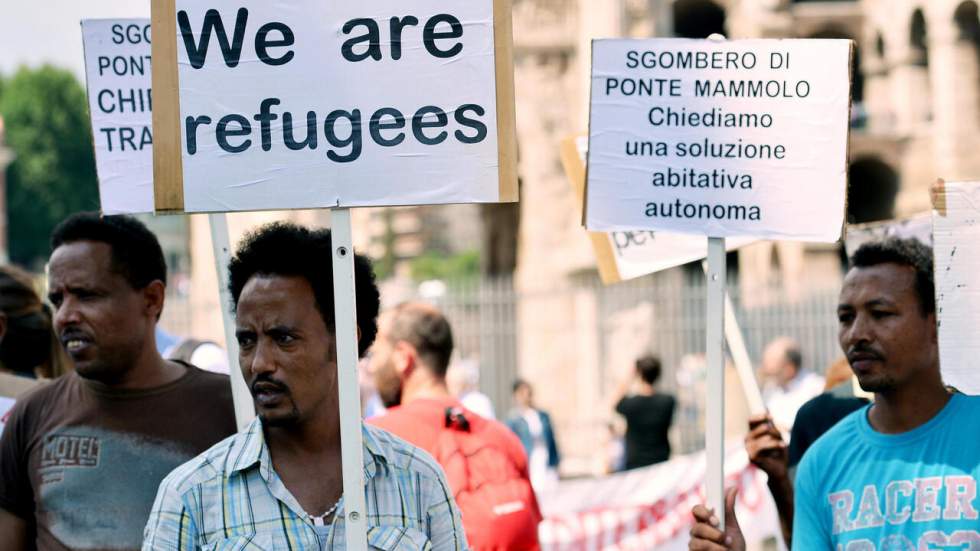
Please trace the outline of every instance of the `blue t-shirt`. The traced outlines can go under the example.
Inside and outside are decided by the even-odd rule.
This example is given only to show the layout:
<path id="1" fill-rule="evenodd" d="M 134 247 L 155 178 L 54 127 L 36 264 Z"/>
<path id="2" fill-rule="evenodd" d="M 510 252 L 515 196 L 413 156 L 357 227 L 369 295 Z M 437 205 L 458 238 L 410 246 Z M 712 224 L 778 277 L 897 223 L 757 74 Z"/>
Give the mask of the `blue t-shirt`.
<path id="1" fill-rule="evenodd" d="M 977 481 L 980 476 L 980 397 L 955 394 L 935 417 L 923 425 L 905 433 L 890 435 L 876 432 L 867 420 L 868 406 L 854 412 L 819 439 L 804 455 L 797 473 L 793 538 L 793 550 L 876 551 L 954 550 L 980 549 L 980 521 L 978 517 Z"/>

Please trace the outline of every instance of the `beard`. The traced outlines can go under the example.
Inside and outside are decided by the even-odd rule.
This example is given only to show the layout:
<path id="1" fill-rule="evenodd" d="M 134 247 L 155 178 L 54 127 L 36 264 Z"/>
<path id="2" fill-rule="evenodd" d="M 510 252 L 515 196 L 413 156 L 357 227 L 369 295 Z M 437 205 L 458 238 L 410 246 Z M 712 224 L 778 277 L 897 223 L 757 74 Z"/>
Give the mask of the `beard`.
<path id="1" fill-rule="evenodd" d="M 374 379 L 374 385 L 382 404 L 387 408 L 392 408 L 402 403 L 402 383 L 394 369 L 387 369 Z"/>
<path id="2" fill-rule="evenodd" d="M 379 397 L 385 408 L 391 408 L 401 404 L 402 392 L 402 382 L 393 364 L 389 361 L 385 361 L 376 367 L 373 378 L 374 387 L 377 392 Z"/>
<path id="3" fill-rule="evenodd" d="M 250 383 L 249 388 L 257 414 L 265 426 L 274 427 L 289 427 L 299 423 L 301 415 L 298 407 L 289 387 L 283 383 L 272 380 L 270 376 L 261 376 Z M 259 382 L 264 384 L 263 390 L 273 388 L 279 395 L 278 403 L 264 405 L 256 397 L 262 392 L 255 387 Z"/>
<path id="4" fill-rule="evenodd" d="M 262 412 L 257 415 L 265 427 L 276 427 L 281 428 L 293 426 L 299 423 L 299 413 L 295 406 L 290 410 L 284 413 L 276 412 Z"/>
<path id="5" fill-rule="evenodd" d="M 391 408 L 401 404 L 402 389 L 400 384 L 392 384 L 385 388 L 380 387 L 377 389 L 380 398 L 385 408 Z"/>
<path id="6" fill-rule="evenodd" d="M 893 390 L 897 387 L 897 383 L 891 376 L 884 374 L 870 374 L 863 377 L 858 376 L 858 383 L 863 391 L 873 393 L 883 393 Z"/>

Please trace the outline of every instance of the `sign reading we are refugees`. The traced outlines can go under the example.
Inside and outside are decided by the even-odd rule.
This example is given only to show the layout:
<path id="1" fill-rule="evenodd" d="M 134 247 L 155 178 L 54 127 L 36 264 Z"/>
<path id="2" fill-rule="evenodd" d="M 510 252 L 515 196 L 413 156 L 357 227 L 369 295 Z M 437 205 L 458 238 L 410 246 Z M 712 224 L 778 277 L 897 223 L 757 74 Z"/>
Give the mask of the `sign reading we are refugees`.
<path id="1" fill-rule="evenodd" d="M 146 19 L 90 19 L 81 22 L 85 59 L 86 77 L 102 212 L 108 214 L 153 212 L 153 156 L 151 118 L 152 107 L 150 21 Z"/>
<path id="2" fill-rule="evenodd" d="M 768 40 L 606 39 L 593 41 L 588 171 L 585 223 L 590 231 L 657 230 L 721 237 L 742 236 L 829 242 L 839 239 L 844 220 L 850 93 L 850 40 Z"/>
<path id="3" fill-rule="evenodd" d="M 154 129 L 158 137 L 155 155 L 156 203 L 157 209 L 199 212 L 510 201 L 516 200 L 516 178 L 509 0 L 475 0 L 467 2 L 376 0 L 367 3 L 338 0 L 164 0 L 154 3 Z"/>

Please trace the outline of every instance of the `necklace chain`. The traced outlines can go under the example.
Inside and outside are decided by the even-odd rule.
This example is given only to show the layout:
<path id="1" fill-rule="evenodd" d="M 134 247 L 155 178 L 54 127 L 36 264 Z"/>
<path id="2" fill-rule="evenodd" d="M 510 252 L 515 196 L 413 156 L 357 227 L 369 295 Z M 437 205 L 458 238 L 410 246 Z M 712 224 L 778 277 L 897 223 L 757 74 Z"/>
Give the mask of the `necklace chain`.
<path id="1" fill-rule="evenodd" d="M 337 501 L 325 512 L 321 515 L 317 516 L 313 515 L 309 515 L 310 519 L 314 525 L 319 526 L 323 526 L 325 523 L 325 519 L 331 516 L 338 508 L 340 504 L 343 494 L 341 494 Z"/>

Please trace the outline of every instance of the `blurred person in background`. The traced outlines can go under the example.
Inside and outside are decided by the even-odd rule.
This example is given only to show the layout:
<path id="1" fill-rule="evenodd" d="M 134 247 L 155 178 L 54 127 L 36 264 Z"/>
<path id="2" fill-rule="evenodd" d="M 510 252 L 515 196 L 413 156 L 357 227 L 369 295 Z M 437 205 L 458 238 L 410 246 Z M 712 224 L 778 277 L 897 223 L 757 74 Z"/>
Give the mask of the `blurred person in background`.
<path id="1" fill-rule="evenodd" d="M 778 430 L 784 434 L 789 434 L 798 410 L 806 402 L 824 390 L 824 379 L 811 371 L 802 369 L 802 353 L 798 342 L 790 337 L 780 337 L 768 343 L 764 350 L 760 369 L 764 385 L 762 390 L 764 402 Z"/>
<path id="2" fill-rule="evenodd" d="M 386 409 L 374 384 L 370 368 L 370 359 L 368 354 L 358 360 L 358 384 L 361 401 L 362 417 L 367 419 L 384 414 Z"/>
<path id="3" fill-rule="evenodd" d="M 603 461 L 601 474 L 606 475 L 622 471 L 625 467 L 625 443 L 623 435 L 615 422 L 610 421 L 605 423 L 606 429 L 605 438 L 603 448 L 604 452 L 602 456 Z"/>
<path id="4" fill-rule="evenodd" d="M 17 398 L 40 384 L 42 379 L 49 379 L 64 373 L 68 368 L 69 362 L 53 330 L 50 311 L 35 292 L 31 276 L 26 272 L 13 266 L 0 266 L 0 433 Z"/>
<path id="5" fill-rule="evenodd" d="M 550 416 L 546 411 L 537 408 L 534 404 L 533 389 L 527 381 L 518 378 L 513 384 L 513 397 L 515 405 L 506 422 L 507 426 L 518 436 L 527 454 L 532 485 L 539 492 L 551 487 L 558 481 L 558 471 L 560 457 Z"/>
<path id="6" fill-rule="evenodd" d="M 842 357 L 829 366 L 825 375 L 825 391 L 807 402 L 799 409 L 794 422 L 788 449 L 788 461 L 791 477 L 795 474 L 795 470 L 807 449 L 821 436 L 847 415 L 869 404 L 874 395 L 863 391 L 851 370 L 847 359 Z"/>
<path id="7" fill-rule="evenodd" d="M 50 311 L 34 290 L 31 275 L 15 266 L 0 266 L 0 372 L 33 378 L 54 378 L 66 372 L 71 366 L 53 330 Z"/>
<path id="8" fill-rule="evenodd" d="M 537 527 L 542 517 L 529 476 L 526 455 L 519 439 L 502 423 L 480 416 L 466 408 L 449 392 L 445 378 L 453 348 L 453 335 L 449 322 L 436 307 L 422 303 L 406 303 L 381 314 L 377 339 L 371 350 L 371 363 L 376 387 L 387 409 L 385 415 L 368 420 L 373 424 L 394 434 L 431 453 L 445 470 L 450 487 L 460 507 L 467 539 L 474 550 L 482 551 L 539 549 Z"/>
<path id="9" fill-rule="evenodd" d="M 451 362 L 446 375 L 446 382 L 450 392 L 468 409 L 488 419 L 496 419 L 495 409 L 491 399 L 485 394 L 479 391 L 480 371 L 478 361 L 473 359 L 465 359 Z"/>
<path id="10" fill-rule="evenodd" d="M 633 469 L 647 466 L 666 461 L 670 458 L 671 451 L 668 435 L 676 406 L 676 400 L 672 395 L 659 392 L 656 387 L 662 371 L 660 359 L 652 354 L 637 359 L 630 375 L 621 382 L 616 392 L 615 411 L 624 417 L 626 422 L 625 445 L 625 470 Z"/>
<path id="11" fill-rule="evenodd" d="M 228 375 L 229 371 L 227 352 L 217 343 L 192 337 L 180 337 L 171 334 L 158 326 L 155 335 L 156 343 L 158 350 L 163 357 L 167 359 L 191 364 L 203 370 Z"/>
<path id="12" fill-rule="evenodd" d="M 132 217 L 79 213 L 63 221 L 52 233 L 52 253 L 49 264 L 48 298 L 54 309 L 53 326 L 75 369 L 17 401 L 0 442 L 0 550 L 135 550 L 141 547 L 142 533 L 160 481 L 174 468 L 236 430 L 229 377 L 205 372 L 190 365 L 164 360 L 157 351 L 153 333 L 165 303 L 166 265 L 158 239 L 140 222 Z"/>

